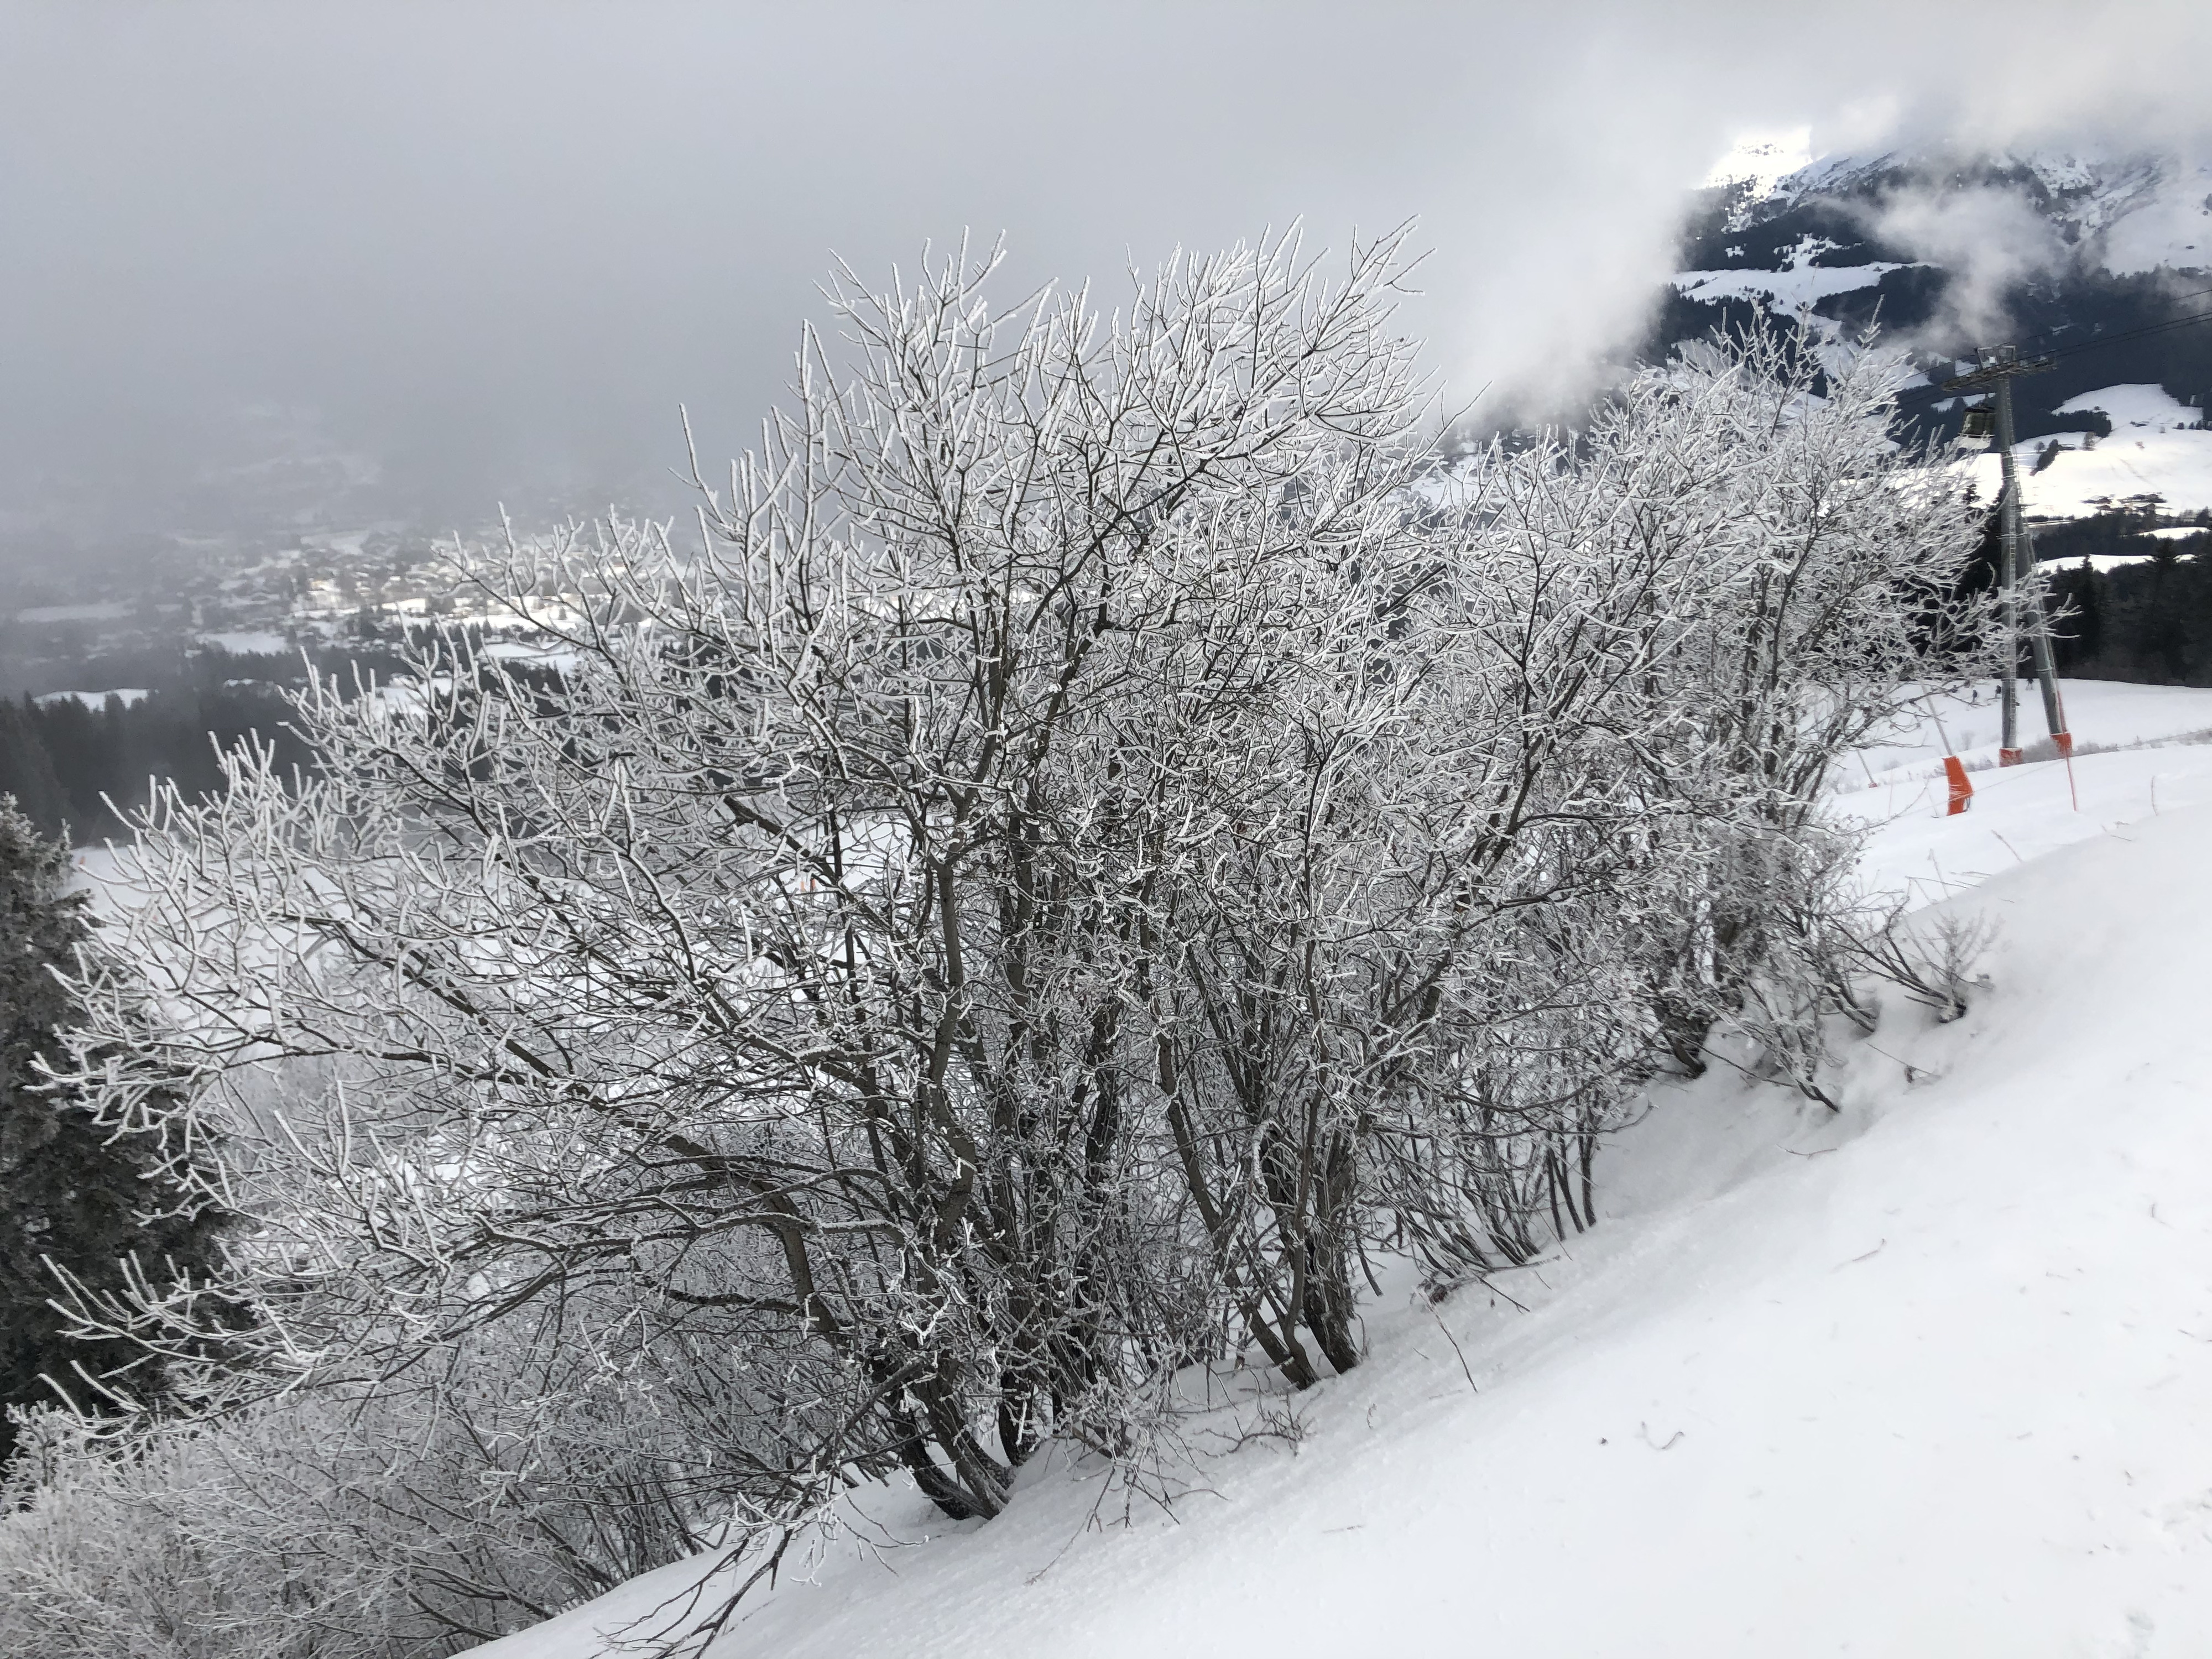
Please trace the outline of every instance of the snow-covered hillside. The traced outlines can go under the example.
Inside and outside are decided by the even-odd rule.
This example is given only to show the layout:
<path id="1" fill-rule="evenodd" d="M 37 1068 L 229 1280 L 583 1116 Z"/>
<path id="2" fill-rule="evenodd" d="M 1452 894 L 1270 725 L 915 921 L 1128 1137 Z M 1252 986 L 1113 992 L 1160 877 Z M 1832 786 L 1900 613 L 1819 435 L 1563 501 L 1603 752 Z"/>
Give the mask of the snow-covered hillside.
<path id="1" fill-rule="evenodd" d="M 1671 280 L 1686 298 L 1706 304 L 1727 298 L 1759 300 L 1778 312 L 1793 316 L 1810 312 L 1818 302 L 1831 296 L 1877 286 L 1889 272 L 1911 268 L 1912 262 L 1871 260 L 1863 264 L 1840 266 L 1823 265 L 1813 262 L 1822 248 L 1809 238 L 1784 255 L 1783 263 L 1774 269 L 1736 268 L 1680 272 Z"/>
<path id="2" fill-rule="evenodd" d="M 1813 198 L 1841 198 L 1880 189 L 1902 174 L 1936 169 L 1948 170 L 1955 182 L 1984 182 L 1959 176 L 1976 173 L 2016 183 L 2032 191 L 2036 208 L 2062 238 L 2097 266 L 2118 276 L 2165 269 L 2212 268 L 2212 209 L 2206 194 L 2212 187 L 2212 163 L 2173 154 L 2092 155 L 2033 149 L 1974 158 L 1933 158 L 1902 151 L 1823 156 L 1751 193 L 1746 206 L 1770 216 Z"/>
<path id="3" fill-rule="evenodd" d="M 1942 743 L 1908 733 L 1838 805 L 1884 819 L 1869 863 L 1877 881 L 1947 894 L 1942 913 L 1996 924 L 1985 993 L 1952 1025 L 1892 993 L 1875 1036 L 1840 1043 L 1838 1115 L 1728 1071 L 1655 1094 L 1649 1115 L 1605 1154 L 1605 1221 L 1563 1254 L 1427 1307 L 1392 1282 L 1368 1311 L 1369 1364 L 1298 1397 L 1243 1397 L 1194 1423 L 1188 1492 L 1168 1511 L 1111 1491 L 1090 1463 L 1055 1454 L 995 1522 L 954 1527 L 903 1491 L 866 1490 L 851 1503 L 852 1532 L 786 1571 L 713 1645 L 716 1659 L 1271 1653 L 1595 1656 L 2190 1656 L 2212 1652 L 2212 745 L 2172 740 L 2212 726 L 2212 692 L 2070 684 L 2069 710 L 2083 743 L 2165 744 L 2087 754 L 2063 766 L 1976 771 L 1977 810 L 1947 818 L 1924 775 Z M 575 1659 L 611 1650 L 604 1632 L 664 1626 L 699 1570 L 682 1565 L 479 1652 L 480 1659 Z M 1943 725 L 1979 757 L 1991 711 L 1981 704 L 1943 710 Z"/>
<path id="4" fill-rule="evenodd" d="M 1658 324 L 1656 346 L 1746 325 L 1754 307 L 1832 338 L 1877 326 L 1885 338 L 1912 351 L 1924 380 L 1903 398 L 1905 421 L 1924 435 L 1947 441 L 1957 434 L 1967 405 L 1942 384 L 1971 365 L 1975 348 L 2007 343 L 2054 358 L 2053 369 L 2015 384 L 2018 438 L 2034 460 L 2054 437 L 2066 451 L 2027 485 L 2030 514 L 2072 519 L 2154 493 L 2171 514 L 2212 507 L 2212 434 L 2200 430 L 2212 385 L 2212 164 L 2174 153 L 2087 155 L 2037 151 L 1967 155 L 1905 152 L 1826 156 L 1784 172 L 1808 143 L 1803 131 L 1747 148 L 1722 165 L 1690 225 Z M 1979 461 L 1992 495 L 1996 457 Z"/>
<path id="5" fill-rule="evenodd" d="M 2091 390 L 2066 400 L 2053 412 L 2063 415 L 2094 410 L 2109 417 L 2113 430 L 2106 437 L 2065 432 L 2024 441 L 2016 447 L 2015 459 L 2021 473 L 2023 508 L 2032 518 L 2069 518 L 2086 515 L 2144 495 L 2160 495 L 2167 512 L 2189 512 L 2212 506 L 2212 430 L 2204 429 L 2203 410 L 2183 405 L 2157 385 L 2128 384 Z M 1996 500 L 2001 487 L 2002 457 L 1993 449 L 1970 463 L 1980 495 Z M 2051 443 L 2061 447 L 2039 471 L 2043 453 Z"/>

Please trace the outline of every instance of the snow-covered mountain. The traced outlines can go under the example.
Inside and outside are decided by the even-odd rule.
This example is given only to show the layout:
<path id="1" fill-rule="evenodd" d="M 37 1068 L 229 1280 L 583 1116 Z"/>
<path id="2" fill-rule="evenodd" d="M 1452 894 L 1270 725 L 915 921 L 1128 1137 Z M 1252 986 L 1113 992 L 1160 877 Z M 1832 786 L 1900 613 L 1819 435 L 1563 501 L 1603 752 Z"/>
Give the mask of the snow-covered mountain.
<path id="1" fill-rule="evenodd" d="M 2072 517 L 2134 497 L 2159 495 L 2169 513 L 2212 507 L 2212 433 L 2191 432 L 2212 402 L 2212 324 L 2181 320 L 2212 310 L 2212 165 L 2167 153 L 2104 156 L 2039 152 L 1960 157 L 1893 151 L 1870 156 L 1830 156 L 1778 175 L 1759 155 L 1705 193 L 1691 223 L 1654 340 L 1659 346 L 1746 321 L 1755 306 L 1831 334 L 1879 325 L 1887 337 L 1912 346 L 1929 383 L 1909 396 L 1907 410 L 1938 438 L 1955 435 L 1966 407 L 1940 385 L 1975 346 L 2007 343 L 2056 359 L 2053 369 L 2015 383 L 2019 439 L 2042 457 L 2055 437 L 2062 447 L 2030 510 Z M 2131 448 L 2092 466 L 2081 465 L 2100 442 L 2117 436 Z M 2162 412 L 2154 422 L 2140 419 L 2148 396 Z M 2153 447 L 2137 424 L 2154 425 L 2162 441 Z"/>
<path id="2" fill-rule="evenodd" d="M 1932 195 L 1940 200 L 1982 191 L 2013 194 L 2044 222 L 2082 265 L 2117 275 L 2212 269 L 2212 166 L 2157 153 L 2106 157 L 2039 152 L 2005 153 L 1971 160 L 1945 159 L 1893 151 L 1869 157 L 1844 155 L 1822 158 L 1777 180 L 1769 190 L 1742 192 L 1730 216 L 1743 228 L 1772 222 L 1804 205 L 1888 202 L 1900 195 Z"/>

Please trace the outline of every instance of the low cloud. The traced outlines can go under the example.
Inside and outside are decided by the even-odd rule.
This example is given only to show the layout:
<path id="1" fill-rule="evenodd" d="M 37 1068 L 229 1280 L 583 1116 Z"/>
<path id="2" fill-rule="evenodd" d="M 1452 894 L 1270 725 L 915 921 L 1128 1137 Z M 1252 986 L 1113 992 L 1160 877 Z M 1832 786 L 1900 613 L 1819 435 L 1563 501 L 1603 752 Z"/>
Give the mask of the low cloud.
<path id="1" fill-rule="evenodd" d="M 191 7 L 0 0 L 12 77 L 0 111 L 0 525 L 51 524 L 82 537 L 268 520 L 252 483 L 312 454 L 357 491 L 343 508 L 474 524 L 505 500 L 523 520 L 663 489 L 685 403 L 708 457 L 743 447 L 788 380 L 798 331 L 836 254 L 872 279 L 963 233 L 1009 237 L 1008 288 L 1116 274 L 1304 219 L 1317 245 L 1418 218 L 1429 258 L 1403 321 L 1427 340 L 1449 402 L 1538 409 L 1571 400 L 1645 326 L 1674 256 L 1683 197 L 1742 133 L 1805 126 L 1823 151 L 1926 141 L 1987 149 L 2047 132 L 2201 131 L 2212 8 L 2022 1 L 2004 13 L 1875 0 L 1838 12 L 1713 1 L 1686 8 L 1276 0 L 1138 0 L 1109 9 L 853 0 L 837 8 L 566 0 L 334 0 L 301 7 L 206 0 Z M 1972 242 L 1964 207 L 1899 205 L 1899 229 L 1932 247 Z M 252 411 L 314 411 L 284 432 Z"/>
<path id="2" fill-rule="evenodd" d="M 1942 266 L 1948 276 L 1940 313 L 1921 333 L 1921 343 L 1948 349 L 2004 337 L 2010 331 L 2009 299 L 2023 283 L 2058 274 L 2074 264 L 2075 252 L 2051 222 L 2020 191 L 1990 185 L 1954 189 L 1924 185 L 1890 193 L 1865 212 L 1869 228 L 1879 239 L 1917 259 Z"/>

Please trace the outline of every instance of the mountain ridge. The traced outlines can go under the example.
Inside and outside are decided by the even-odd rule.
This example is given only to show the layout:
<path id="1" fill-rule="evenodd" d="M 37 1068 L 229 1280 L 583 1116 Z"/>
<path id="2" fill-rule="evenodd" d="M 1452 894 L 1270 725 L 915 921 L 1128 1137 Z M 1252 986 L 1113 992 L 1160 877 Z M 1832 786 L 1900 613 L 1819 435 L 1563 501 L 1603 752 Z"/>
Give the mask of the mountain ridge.
<path id="1" fill-rule="evenodd" d="M 2111 414 L 2096 405 L 2100 394 L 2119 386 L 2154 386 L 2199 419 L 2212 403 L 2212 326 L 2191 325 L 2193 314 L 2212 318 L 2212 166 L 2174 152 L 1991 151 L 1976 155 L 1893 150 L 1822 157 L 1784 173 L 1724 179 L 1698 193 L 1686 222 L 1677 264 L 1645 349 L 1656 358 L 1681 342 L 1748 325 L 1760 313 L 1832 341 L 1875 331 L 1906 350 L 1926 383 L 1908 388 L 1902 407 L 1910 434 L 1941 444 L 1958 437 L 1968 402 L 1944 392 L 1942 382 L 1971 363 L 1975 348 L 2004 343 L 2056 357 L 2052 371 L 2021 379 L 2014 389 L 2017 438 L 2082 447 L 2112 433 Z M 2183 512 L 2212 506 L 2212 498 L 2165 502 Z M 2147 476 L 2140 496 L 2160 495 L 2160 479 Z"/>

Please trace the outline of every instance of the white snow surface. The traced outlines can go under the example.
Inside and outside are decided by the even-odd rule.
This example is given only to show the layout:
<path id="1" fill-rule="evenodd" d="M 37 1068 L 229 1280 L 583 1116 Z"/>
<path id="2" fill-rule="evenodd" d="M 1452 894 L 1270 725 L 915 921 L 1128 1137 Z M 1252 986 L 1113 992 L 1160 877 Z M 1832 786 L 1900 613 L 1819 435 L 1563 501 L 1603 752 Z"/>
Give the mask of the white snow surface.
<path id="1" fill-rule="evenodd" d="M 1863 750 L 1856 763 L 1847 765 L 1838 787 L 1849 789 L 1856 781 L 1895 781 L 1895 775 L 1936 776 L 1942 757 L 1954 751 L 1971 769 L 1996 764 L 2001 732 L 2000 693 L 1995 682 L 1984 682 L 1965 695 L 1923 700 L 1898 730 Z M 2061 678 L 2057 682 L 2063 708 L 2078 744 L 2120 747 L 2203 736 L 2212 725 L 2212 690 Z M 2030 741 L 2046 735 L 2039 693 L 2032 680 L 2020 680 L 2020 732 Z"/>
<path id="2" fill-rule="evenodd" d="M 2162 266 L 2178 269 L 2212 269 L 2212 163 L 2174 160 L 2158 169 L 2158 177 L 2141 189 L 2100 227 L 2105 267 L 2117 274 L 2140 273 Z"/>
<path id="3" fill-rule="evenodd" d="M 209 633 L 199 635 L 200 643 L 234 654 L 276 654 L 289 653 L 293 647 L 284 635 L 266 631 L 234 631 Z"/>
<path id="4" fill-rule="evenodd" d="M 35 700 L 42 705 L 74 699 L 95 713 L 105 709 L 106 699 L 118 698 L 126 708 L 133 706 L 150 695 L 149 690 L 142 688 L 120 688 L 106 690 L 55 692 L 40 695 Z"/>
<path id="5" fill-rule="evenodd" d="M 1985 684 L 1969 697 L 1941 699 L 1893 744 L 1865 750 L 1856 769 L 1837 780 L 1838 815 L 1878 826 L 1866 850 L 1861 873 L 1869 889 L 1932 902 L 2076 842 L 2130 832 L 2134 823 L 2185 808 L 2212 808 L 2212 690 L 2062 678 L 2062 706 L 2078 750 L 2070 768 L 2055 761 L 2002 769 L 1996 765 L 2001 716 L 1996 686 Z M 1946 734 L 1967 767 L 1975 797 L 1967 814 L 1950 817 L 1942 767 Z M 2047 736 L 2039 690 L 2031 680 L 2019 684 L 2018 732 L 2025 745 Z"/>
<path id="6" fill-rule="evenodd" d="M 1750 200 L 1761 200 L 1771 195 L 1782 179 L 1804 168 L 1813 159 L 1810 126 L 1800 125 L 1792 128 L 1746 132 L 1738 136 L 1728 154 L 1717 161 L 1705 181 L 1709 187 L 1747 181 L 1751 185 Z"/>
<path id="7" fill-rule="evenodd" d="M 1997 152 L 1986 159 L 1996 164 L 2025 166 L 2056 196 L 2049 216 L 2055 227 L 2090 260 L 2115 274 L 2134 274 L 2157 269 L 2194 270 L 2212 266 L 2212 160 L 2178 152 L 2089 155 L 2053 151 Z M 1871 155 L 1826 155 L 1766 185 L 1762 177 L 1757 198 L 1795 201 L 1810 194 L 1841 195 L 1913 157 L 1894 151 Z"/>
<path id="8" fill-rule="evenodd" d="M 1947 818 L 1917 774 L 1942 752 L 1933 733 L 1905 732 L 1838 807 L 1881 817 L 1869 872 L 1886 880 L 1936 864 L 1951 913 L 1996 921 L 1987 988 L 1948 1026 L 1893 992 L 1872 1039 L 1838 1039 L 1837 1115 L 1718 1065 L 1704 1080 L 1656 1091 L 1649 1114 L 1603 1154 L 1602 1224 L 1551 1258 L 1426 1307 L 1401 1277 L 1368 1310 L 1369 1363 L 1291 1401 L 1247 1396 L 1192 1425 L 1197 1442 L 1288 1410 L 1302 1441 L 1262 1438 L 1202 1456 L 1171 1512 L 1111 1493 L 1096 1466 L 1055 1452 L 989 1524 L 947 1524 L 907 1490 L 863 1490 L 839 1536 L 745 1602 L 712 1659 L 951 1656 L 1042 1659 L 1246 1654 L 1738 1656 L 1854 1655 L 2160 1659 L 2212 1653 L 2212 745 L 2185 743 L 2077 758 L 2075 811 L 2059 763 L 1977 772 L 1975 810 Z M 641 1635 L 703 1568 L 683 1563 L 479 1650 L 477 1659 L 595 1659 L 630 1620 Z M 2068 682 L 2069 710 L 2082 742 L 2169 741 L 2212 726 L 2212 692 Z M 1979 760 L 1994 723 L 1985 702 L 1943 713 Z"/>
<path id="9" fill-rule="evenodd" d="M 2136 496 L 2154 494 L 2163 496 L 2166 512 L 2185 513 L 2212 507 L 2212 430 L 2195 428 L 2205 412 L 2179 403 L 2155 385 L 2124 384 L 2083 393 L 2058 406 L 2060 412 L 2100 410 L 2111 418 L 2114 430 L 2093 448 L 2083 447 L 2081 434 L 2057 434 L 2063 447 L 2047 468 L 2034 471 L 2037 458 L 2052 438 L 2041 436 L 2014 446 L 2015 461 L 2022 474 L 2022 507 L 2033 518 L 2082 517 Z M 1993 448 L 1966 462 L 1983 499 L 1995 501 L 2002 484 L 2002 455 Z"/>
<path id="10" fill-rule="evenodd" d="M 1679 272 L 1669 280 L 1688 298 L 1707 303 L 1757 296 L 1791 313 L 1808 310 L 1819 301 L 1834 294 L 1874 286 L 1890 270 L 1906 268 L 1902 263 L 1876 261 L 1851 266 L 1823 266 L 1796 263 L 1778 270 L 1744 268 Z"/>
<path id="11" fill-rule="evenodd" d="M 2200 424 L 2204 412 L 2180 403 L 2159 385 L 2142 383 L 2123 383 L 2080 394 L 2056 406 L 2056 413 L 2072 413 L 2095 410 L 2105 414 L 2113 422 L 2115 439 L 2122 435 L 2122 428 L 2160 432 Z"/>
<path id="12" fill-rule="evenodd" d="M 580 653 L 556 646 L 519 641 L 501 640 L 489 642 L 482 647 L 482 654 L 494 659 L 520 663 L 564 672 L 574 672 L 581 659 Z"/>

